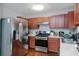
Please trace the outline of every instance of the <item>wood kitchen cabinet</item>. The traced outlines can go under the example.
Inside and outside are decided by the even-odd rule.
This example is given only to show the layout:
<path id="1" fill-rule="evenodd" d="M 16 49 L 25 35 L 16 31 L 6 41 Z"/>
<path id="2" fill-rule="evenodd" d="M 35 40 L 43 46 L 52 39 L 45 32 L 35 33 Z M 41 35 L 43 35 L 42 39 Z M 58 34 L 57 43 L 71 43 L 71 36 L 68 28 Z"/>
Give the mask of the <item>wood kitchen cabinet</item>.
<path id="1" fill-rule="evenodd" d="M 12 56 L 24 56 L 26 53 L 26 51 L 22 46 L 21 42 L 18 40 L 13 40 L 12 52 Z"/>
<path id="2" fill-rule="evenodd" d="M 55 16 L 51 16 L 49 19 L 49 27 L 52 28 L 56 28 L 56 22 L 55 24 L 56 20 L 55 21 L 56 17 Z"/>
<path id="3" fill-rule="evenodd" d="M 75 25 L 79 24 L 79 3 L 76 3 L 74 7 L 74 19 Z"/>
<path id="4" fill-rule="evenodd" d="M 49 36 L 48 41 L 48 51 L 51 52 L 59 52 L 60 48 L 60 38 L 50 38 Z"/>
<path id="5" fill-rule="evenodd" d="M 73 28 L 74 26 L 74 11 L 71 11 L 66 14 L 53 16 L 49 18 L 49 24 L 50 28 Z"/>
<path id="6" fill-rule="evenodd" d="M 68 14 L 65 14 L 64 17 L 64 28 L 69 28 L 69 19 L 67 18 L 69 18 Z"/>
<path id="7" fill-rule="evenodd" d="M 31 20 L 28 21 L 28 28 L 31 29 L 38 29 L 38 25 L 36 21 L 31 19 Z"/>
<path id="8" fill-rule="evenodd" d="M 54 16 L 51 16 L 49 19 L 49 27 L 52 28 L 64 28 L 64 22 L 65 18 L 64 20 L 64 15 L 58 15 Z"/>
<path id="9" fill-rule="evenodd" d="M 74 11 L 71 11 L 64 15 L 65 19 L 64 17 L 64 28 L 74 28 Z"/>
<path id="10" fill-rule="evenodd" d="M 68 13 L 68 20 L 69 28 L 73 28 L 74 26 L 74 11 L 72 11 Z"/>
<path id="11" fill-rule="evenodd" d="M 56 25 L 57 23 L 56 27 L 59 28 L 64 28 L 64 15 L 58 15 L 56 21 Z"/>
<path id="12" fill-rule="evenodd" d="M 33 36 L 29 36 L 29 48 L 35 48 L 35 37 Z"/>
<path id="13" fill-rule="evenodd" d="M 50 17 L 40 17 L 36 18 L 32 18 L 28 20 L 28 25 L 29 29 L 38 29 L 39 27 L 38 28 L 38 23 L 48 22 L 48 18 Z"/>

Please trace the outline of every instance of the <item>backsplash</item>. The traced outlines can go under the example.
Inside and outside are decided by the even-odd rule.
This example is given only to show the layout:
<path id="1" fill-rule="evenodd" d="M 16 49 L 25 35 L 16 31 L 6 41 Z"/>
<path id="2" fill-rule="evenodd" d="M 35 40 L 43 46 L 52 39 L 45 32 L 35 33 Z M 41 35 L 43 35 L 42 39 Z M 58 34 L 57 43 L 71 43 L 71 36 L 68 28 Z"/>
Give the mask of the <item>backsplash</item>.
<path id="1" fill-rule="evenodd" d="M 38 29 L 31 29 L 29 30 L 29 34 L 36 36 L 34 35 L 36 35 L 36 31 L 38 31 Z"/>
<path id="2" fill-rule="evenodd" d="M 47 24 L 40 24 L 39 29 L 41 31 L 50 31 L 49 25 Z"/>
<path id="3" fill-rule="evenodd" d="M 39 31 L 50 31 L 50 29 L 48 25 L 49 24 L 40 24 L 39 29 L 31 29 L 29 30 L 30 34 L 35 35 L 36 35 L 36 32 Z"/>
<path id="4" fill-rule="evenodd" d="M 46 31 L 53 31 L 58 34 L 59 34 L 60 31 L 62 31 L 66 34 L 72 33 L 73 34 L 74 33 L 74 29 L 51 29 L 49 30 L 45 30 Z M 36 32 L 40 30 L 37 29 L 30 29 L 29 32 L 30 30 L 30 34 L 35 35 L 36 35 Z M 41 30 L 42 30 L 42 29 L 41 28 Z M 43 30 L 43 31 L 44 31 L 44 30 Z"/>
<path id="5" fill-rule="evenodd" d="M 51 31 L 53 31 L 57 33 L 59 33 L 61 31 L 65 33 L 66 34 L 72 33 L 73 35 L 74 31 L 73 29 L 51 29 Z"/>
<path id="6" fill-rule="evenodd" d="M 52 33 L 51 30 L 52 31 L 57 35 L 59 35 L 60 30 L 61 31 L 65 33 L 63 34 L 70 34 L 71 32 L 71 34 L 75 33 L 75 29 L 68 29 L 64 28 L 60 29 L 50 29 L 48 24 L 40 24 L 39 27 L 39 29 L 32 29 L 30 30 L 30 34 L 35 35 L 36 35 L 36 32 L 39 31 L 50 31 L 50 33 Z"/>

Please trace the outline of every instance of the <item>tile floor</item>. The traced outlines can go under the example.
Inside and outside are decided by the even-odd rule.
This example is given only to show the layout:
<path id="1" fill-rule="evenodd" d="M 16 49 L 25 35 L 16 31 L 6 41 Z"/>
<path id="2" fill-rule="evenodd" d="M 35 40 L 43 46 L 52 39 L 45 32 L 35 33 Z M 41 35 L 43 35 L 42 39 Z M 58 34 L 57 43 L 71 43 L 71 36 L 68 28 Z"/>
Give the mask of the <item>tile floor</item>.
<path id="1" fill-rule="evenodd" d="M 60 48 L 60 56 L 79 56 L 79 52 L 77 50 L 75 46 L 75 44 L 73 44 L 61 43 Z"/>

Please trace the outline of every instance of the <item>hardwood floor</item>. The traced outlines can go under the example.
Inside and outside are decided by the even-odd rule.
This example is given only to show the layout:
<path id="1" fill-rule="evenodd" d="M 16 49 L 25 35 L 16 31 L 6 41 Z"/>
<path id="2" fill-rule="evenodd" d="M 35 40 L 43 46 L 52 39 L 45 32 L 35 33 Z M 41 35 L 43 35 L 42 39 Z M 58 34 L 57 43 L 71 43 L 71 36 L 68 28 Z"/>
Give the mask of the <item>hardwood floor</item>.
<path id="1" fill-rule="evenodd" d="M 26 52 L 25 56 L 59 56 L 59 54 L 54 52 L 47 52 L 49 53 L 44 52 L 40 52 L 36 51 L 33 49 L 29 49 L 27 53 Z"/>

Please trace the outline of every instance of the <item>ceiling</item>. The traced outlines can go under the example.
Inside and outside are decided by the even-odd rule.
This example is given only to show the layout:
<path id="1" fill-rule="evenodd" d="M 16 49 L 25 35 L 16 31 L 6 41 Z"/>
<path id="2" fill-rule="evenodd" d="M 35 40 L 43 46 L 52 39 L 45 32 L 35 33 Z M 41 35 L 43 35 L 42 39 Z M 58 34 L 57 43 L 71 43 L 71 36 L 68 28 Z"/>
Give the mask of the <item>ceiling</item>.
<path id="1" fill-rule="evenodd" d="M 54 13 L 57 12 L 64 11 L 62 10 L 68 11 L 69 9 L 73 9 L 74 8 L 74 4 L 72 3 L 4 3 L 3 5 L 7 7 L 8 8 L 23 14 L 29 17 L 35 16 L 39 16 L 42 15 L 40 16 L 45 15 L 49 16 L 49 15 Z M 41 4 L 45 6 L 43 7 L 45 7 L 43 11 L 36 11 L 32 10 L 32 5 L 34 5 L 35 4 Z"/>

